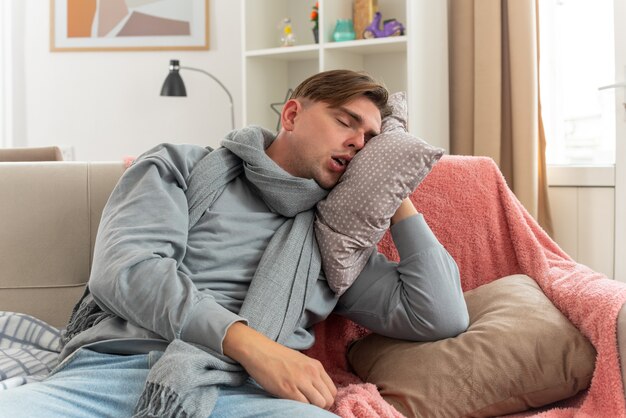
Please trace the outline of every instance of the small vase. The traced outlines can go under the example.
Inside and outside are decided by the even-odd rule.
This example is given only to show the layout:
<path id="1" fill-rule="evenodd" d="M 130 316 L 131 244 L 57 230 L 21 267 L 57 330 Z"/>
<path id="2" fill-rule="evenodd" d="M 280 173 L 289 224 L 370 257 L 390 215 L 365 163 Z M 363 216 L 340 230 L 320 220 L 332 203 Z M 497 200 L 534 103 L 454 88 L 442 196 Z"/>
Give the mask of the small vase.
<path id="1" fill-rule="evenodd" d="M 333 33 L 333 40 L 336 42 L 348 41 L 356 39 L 356 34 L 354 30 L 353 24 L 351 19 L 338 19 Z"/>
<path id="2" fill-rule="evenodd" d="M 316 44 L 319 43 L 319 31 L 318 27 L 314 27 L 312 30 L 314 38 L 314 40 Z"/>

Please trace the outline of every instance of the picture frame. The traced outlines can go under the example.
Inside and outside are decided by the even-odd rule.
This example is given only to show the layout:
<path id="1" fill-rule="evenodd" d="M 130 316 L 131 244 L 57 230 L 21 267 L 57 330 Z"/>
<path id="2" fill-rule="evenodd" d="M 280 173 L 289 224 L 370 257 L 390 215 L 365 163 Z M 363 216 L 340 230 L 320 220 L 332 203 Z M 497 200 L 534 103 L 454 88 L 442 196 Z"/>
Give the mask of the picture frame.
<path id="1" fill-rule="evenodd" d="M 154 51 L 177 50 L 209 50 L 209 0 L 117 0 L 105 2 L 94 0 L 50 0 L 50 52 L 111 51 Z"/>

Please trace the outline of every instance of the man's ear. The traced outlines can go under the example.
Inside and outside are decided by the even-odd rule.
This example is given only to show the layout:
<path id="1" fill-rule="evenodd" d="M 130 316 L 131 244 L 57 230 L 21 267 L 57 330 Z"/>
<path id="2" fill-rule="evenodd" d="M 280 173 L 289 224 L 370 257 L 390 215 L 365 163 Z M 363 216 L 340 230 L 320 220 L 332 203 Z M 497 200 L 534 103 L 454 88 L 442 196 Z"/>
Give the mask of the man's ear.
<path id="1" fill-rule="evenodd" d="M 295 122 L 296 117 L 300 112 L 302 108 L 302 104 L 296 99 L 289 99 L 284 105 L 281 114 L 281 126 L 287 131 L 293 130 Z"/>

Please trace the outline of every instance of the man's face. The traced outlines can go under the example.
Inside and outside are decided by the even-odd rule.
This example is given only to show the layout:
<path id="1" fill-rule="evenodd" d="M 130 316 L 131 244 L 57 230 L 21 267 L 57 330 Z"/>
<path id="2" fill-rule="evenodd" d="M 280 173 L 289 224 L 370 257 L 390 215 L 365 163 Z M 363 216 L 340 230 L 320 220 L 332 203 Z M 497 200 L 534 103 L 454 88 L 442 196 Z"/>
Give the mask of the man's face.
<path id="1" fill-rule="evenodd" d="M 323 102 L 304 101 L 299 111 L 295 117 L 291 133 L 292 157 L 289 172 L 297 176 L 314 179 L 321 187 L 329 189 L 335 186 L 350 161 L 369 139 L 379 134 L 381 126 L 381 114 L 375 104 L 365 97 L 360 97 L 337 108 L 332 108 Z"/>

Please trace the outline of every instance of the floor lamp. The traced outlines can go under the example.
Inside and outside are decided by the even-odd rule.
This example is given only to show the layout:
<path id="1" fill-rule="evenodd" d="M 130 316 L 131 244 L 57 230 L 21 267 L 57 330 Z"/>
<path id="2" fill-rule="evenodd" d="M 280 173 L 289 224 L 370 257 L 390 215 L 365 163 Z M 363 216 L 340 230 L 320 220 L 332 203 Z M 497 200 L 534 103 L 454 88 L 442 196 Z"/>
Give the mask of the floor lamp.
<path id="1" fill-rule="evenodd" d="M 232 95 L 222 82 L 214 76 L 206 71 L 197 68 L 182 66 L 179 65 L 179 60 L 170 60 L 169 68 L 169 72 L 163 84 L 161 91 L 161 96 L 187 96 L 185 86 L 179 72 L 180 69 L 194 71 L 202 73 L 208 76 L 221 86 L 228 96 L 230 102 L 231 124 L 232 129 L 235 129 L 234 110 Z"/>

